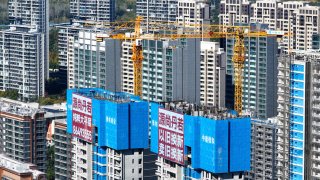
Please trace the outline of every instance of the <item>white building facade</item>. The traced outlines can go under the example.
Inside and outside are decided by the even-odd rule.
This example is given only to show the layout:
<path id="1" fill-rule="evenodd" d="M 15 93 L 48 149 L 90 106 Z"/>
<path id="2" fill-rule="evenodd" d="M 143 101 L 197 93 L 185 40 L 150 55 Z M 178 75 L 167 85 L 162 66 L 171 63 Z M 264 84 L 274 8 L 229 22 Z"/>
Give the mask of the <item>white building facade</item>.
<path id="1" fill-rule="evenodd" d="M 90 21 L 107 22 L 111 22 L 115 20 L 115 6 L 116 0 L 97 0 L 89 1 L 75 0 L 71 0 L 70 3 L 70 13 L 73 19 L 77 21 Z"/>
<path id="2" fill-rule="evenodd" d="M 207 25 L 210 24 L 210 5 L 207 1 L 201 0 L 178 0 L 178 4 L 177 9 L 178 9 L 177 16 L 176 20 L 179 27 L 180 27 L 197 31 L 201 30 L 203 25 Z"/>
<path id="3" fill-rule="evenodd" d="M 132 41 L 130 40 L 126 41 L 124 41 L 122 42 L 121 61 L 121 77 L 121 91 L 133 94 L 134 92 L 134 71 L 132 57 Z"/>
<path id="4" fill-rule="evenodd" d="M 7 30 L 0 31 L 0 91 L 12 90 L 16 90 L 19 94 L 19 98 L 24 101 L 32 101 L 36 100 L 40 97 L 44 96 L 45 92 L 45 79 L 47 71 L 46 67 L 45 50 L 45 38 L 44 34 L 25 27 L 14 26 Z"/>
<path id="5" fill-rule="evenodd" d="M 201 77 L 200 84 L 200 96 L 201 104 L 207 106 L 218 107 L 222 108 L 225 107 L 225 85 L 226 81 L 225 77 L 226 73 L 226 55 L 222 47 L 221 49 L 219 43 L 205 41 L 201 41 L 201 53 L 200 74 L 201 72 L 200 79 Z"/>

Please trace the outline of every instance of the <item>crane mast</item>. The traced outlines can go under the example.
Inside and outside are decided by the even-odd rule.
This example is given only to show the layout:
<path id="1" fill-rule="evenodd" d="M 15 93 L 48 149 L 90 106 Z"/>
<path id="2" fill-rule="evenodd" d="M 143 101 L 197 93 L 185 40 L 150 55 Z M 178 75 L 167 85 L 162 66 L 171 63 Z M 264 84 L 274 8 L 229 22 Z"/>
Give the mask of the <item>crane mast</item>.
<path id="1" fill-rule="evenodd" d="M 242 87 L 243 75 L 243 71 L 245 59 L 245 51 L 244 38 L 244 34 L 243 29 L 238 28 L 235 32 L 236 32 L 235 38 L 234 53 L 232 58 L 234 71 L 234 109 L 239 113 L 240 117 L 242 113 Z"/>
<path id="2" fill-rule="evenodd" d="M 142 72 L 143 52 L 142 45 L 140 37 L 140 31 L 141 17 L 138 16 L 136 20 L 135 27 L 135 32 L 133 42 L 132 52 L 133 52 L 132 56 L 131 60 L 132 58 L 134 69 L 134 94 L 141 97 L 142 95 Z"/>

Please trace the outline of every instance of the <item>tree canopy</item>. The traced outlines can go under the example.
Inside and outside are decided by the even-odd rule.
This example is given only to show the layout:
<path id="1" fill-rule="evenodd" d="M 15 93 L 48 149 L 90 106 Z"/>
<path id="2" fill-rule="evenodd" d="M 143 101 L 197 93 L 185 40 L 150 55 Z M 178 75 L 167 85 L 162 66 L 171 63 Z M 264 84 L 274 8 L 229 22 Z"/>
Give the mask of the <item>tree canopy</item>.
<path id="1" fill-rule="evenodd" d="M 5 91 L 0 91 L 0 97 L 9 98 L 9 99 L 18 100 L 19 96 L 19 94 L 17 90 L 7 90 Z"/>

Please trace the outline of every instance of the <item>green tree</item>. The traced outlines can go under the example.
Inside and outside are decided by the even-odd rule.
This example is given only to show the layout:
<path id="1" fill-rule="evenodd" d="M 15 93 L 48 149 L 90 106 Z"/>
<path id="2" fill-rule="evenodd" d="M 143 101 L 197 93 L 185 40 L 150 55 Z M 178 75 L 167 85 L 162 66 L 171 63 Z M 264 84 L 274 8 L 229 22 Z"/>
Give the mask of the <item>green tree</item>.
<path id="1" fill-rule="evenodd" d="M 213 7 L 211 10 L 211 23 L 214 24 L 219 24 L 219 16 L 218 18 L 220 11 L 220 0 L 211 0 L 211 5 L 212 3 Z"/>
<path id="2" fill-rule="evenodd" d="M 0 97 L 9 98 L 9 99 L 18 100 L 19 98 L 19 92 L 16 90 L 12 90 L 8 89 L 10 90 L 0 91 Z"/>
<path id="3" fill-rule="evenodd" d="M 46 172 L 47 178 L 49 180 L 54 180 L 55 178 L 54 162 L 55 157 L 55 153 L 54 146 L 50 146 L 48 147 L 47 156 L 47 168 Z"/>
<path id="4" fill-rule="evenodd" d="M 59 67 L 59 60 L 58 53 L 59 55 L 58 44 L 58 37 L 59 29 L 57 28 L 52 28 L 49 33 L 49 63 L 50 69 L 58 69 Z"/>
<path id="5" fill-rule="evenodd" d="M 116 7 L 116 17 L 117 21 L 130 21 L 135 19 L 136 15 L 136 1 L 134 0 L 117 0 Z"/>
<path id="6" fill-rule="evenodd" d="M 48 97 L 40 97 L 38 101 L 39 104 L 42 105 L 48 105 L 59 104 L 65 102 L 65 97 L 61 96 L 52 96 Z"/>
<path id="7" fill-rule="evenodd" d="M 50 22 L 56 23 L 69 22 L 70 11 L 69 4 L 69 0 L 49 0 L 50 5 L 49 6 L 49 16 Z"/>

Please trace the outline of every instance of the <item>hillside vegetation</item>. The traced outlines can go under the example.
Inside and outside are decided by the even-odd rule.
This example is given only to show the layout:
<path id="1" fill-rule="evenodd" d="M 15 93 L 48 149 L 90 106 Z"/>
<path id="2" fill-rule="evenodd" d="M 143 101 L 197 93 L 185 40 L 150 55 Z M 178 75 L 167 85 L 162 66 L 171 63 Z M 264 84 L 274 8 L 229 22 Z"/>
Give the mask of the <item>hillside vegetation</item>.
<path id="1" fill-rule="evenodd" d="M 50 6 L 49 4 L 50 10 L 49 12 L 50 16 L 50 22 L 58 23 L 65 22 L 69 22 L 70 11 L 69 10 L 69 0 L 50 0 Z"/>
<path id="2" fill-rule="evenodd" d="M 136 4 L 136 0 L 117 0 L 116 3 L 116 19 L 119 21 L 123 21 L 134 20 L 135 18 Z"/>

